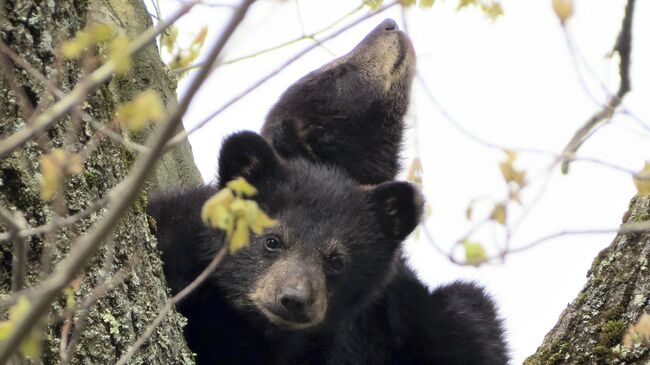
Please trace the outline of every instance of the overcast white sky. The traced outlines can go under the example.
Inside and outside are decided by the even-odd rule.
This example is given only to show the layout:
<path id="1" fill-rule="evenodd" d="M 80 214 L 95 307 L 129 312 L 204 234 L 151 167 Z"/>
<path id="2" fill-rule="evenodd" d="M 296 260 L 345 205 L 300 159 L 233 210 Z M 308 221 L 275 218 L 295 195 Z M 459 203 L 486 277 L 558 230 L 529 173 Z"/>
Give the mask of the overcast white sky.
<path id="1" fill-rule="evenodd" d="M 534 1 L 501 0 L 506 15 L 492 23 L 477 10 L 455 11 L 456 0 L 445 0 L 428 10 L 414 8 L 407 11 L 408 29 L 418 56 L 418 70 L 444 109 L 464 128 L 480 138 L 500 145 L 560 152 L 573 134 L 598 107 L 582 87 L 550 0 Z M 454 266 L 425 239 L 413 240 L 407 245 L 411 261 L 423 280 L 433 287 L 457 279 L 470 279 L 482 283 L 494 297 L 505 321 L 514 364 L 519 364 L 535 350 L 563 310 L 583 286 L 587 270 L 596 254 L 610 243 L 614 235 L 565 236 L 507 257 L 505 263 L 477 268 Z M 434 211 L 427 224 L 438 245 L 446 251 L 474 225 L 465 219 L 465 210 L 472 198 L 502 199 L 506 191 L 498 166 L 504 153 L 478 143 L 459 131 L 426 96 L 417 81 L 408 118 L 410 127 L 406 162 L 419 153 L 424 166 L 424 192 Z M 511 244 L 516 247 L 561 230 L 616 228 L 635 190 L 630 175 L 595 163 L 575 162 L 568 177 L 554 171 L 543 195 L 519 226 Z M 385 17 L 392 17 L 403 27 L 402 12 L 395 8 L 368 20 L 305 56 L 190 137 L 197 165 L 207 182 L 215 175 L 219 144 L 224 136 L 238 130 L 259 130 L 267 111 L 289 85 L 306 73 L 348 51 Z M 258 1 L 227 48 L 225 61 L 285 42 L 306 33 L 321 29 L 356 7 L 361 1 L 339 0 L 317 1 Z M 624 0 L 577 0 L 575 17 L 568 22 L 580 52 L 597 77 L 613 91 L 618 85 L 618 60 L 605 57 L 613 45 L 622 20 Z M 184 121 L 189 128 L 311 43 L 307 40 L 253 59 L 218 68 L 195 100 Z M 606 161 L 631 170 L 641 170 L 644 160 L 650 160 L 650 131 L 628 116 L 618 114 L 611 123 L 597 132 L 581 149 L 579 155 Z M 625 106 L 650 127 L 650 22 L 650 2 L 637 2 L 633 43 L 632 92 L 625 98 Z M 198 6 L 178 24 L 186 42 L 203 26 L 210 26 L 209 42 L 219 33 L 232 10 L 226 7 Z M 543 184 L 544 169 L 552 160 L 548 155 L 520 153 L 518 163 L 534 179 L 523 195 L 524 206 L 530 206 Z M 504 233 L 490 224 L 471 237 L 494 253 L 495 242 L 502 242 Z M 593 74 L 580 66 L 590 92 L 602 103 L 606 96 Z M 174 0 L 161 0 L 163 15 L 172 12 L 179 3 Z M 522 210 L 515 208 L 509 214 L 509 222 L 516 222 Z M 486 202 L 474 213 L 479 217 L 490 212 Z M 365 9 L 349 20 L 365 13 Z"/>

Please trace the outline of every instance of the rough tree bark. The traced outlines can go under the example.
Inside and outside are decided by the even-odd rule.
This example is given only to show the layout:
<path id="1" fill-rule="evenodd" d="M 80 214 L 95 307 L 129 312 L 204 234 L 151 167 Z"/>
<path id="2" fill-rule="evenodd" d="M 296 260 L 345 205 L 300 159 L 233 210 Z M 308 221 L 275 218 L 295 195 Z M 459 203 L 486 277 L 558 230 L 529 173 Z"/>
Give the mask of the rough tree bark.
<path id="1" fill-rule="evenodd" d="M 588 274 L 587 283 L 574 301 L 565 309 L 554 328 L 547 334 L 542 344 L 535 353 L 525 361 L 524 365 L 583 364 L 647 364 L 650 359 L 650 352 L 647 346 L 636 346 L 631 350 L 620 344 L 628 325 L 634 324 L 643 313 L 650 313 L 650 274 L 648 267 L 650 256 L 650 233 L 618 234 L 613 242 L 596 257 Z M 638 196 L 631 200 L 629 209 L 623 219 L 623 224 L 650 220 L 650 196 Z"/>
<path id="2" fill-rule="evenodd" d="M 77 298 L 83 298 L 96 286 L 135 260 L 131 273 L 126 280 L 92 306 L 87 326 L 81 338 L 72 362 L 88 364 L 113 364 L 144 330 L 169 297 L 155 240 L 145 213 L 146 195 L 143 191 L 140 199 L 126 215 L 84 273 Z M 152 24 L 142 0 L 67 0 L 63 1 L 1 0 L 0 5 L 0 39 L 66 92 L 70 90 L 81 77 L 79 67 L 72 63 L 65 62 L 62 73 L 55 66 L 56 44 L 72 36 L 89 22 L 109 23 L 134 39 Z M 128 74 L 114 77 L 110 82 L 91 93 L 82 108 L 100 123 L 109 123 L 113 118 L 116 105 L 129 100 L 145 89 L 151 88 L 159 92 L 165 104 L 175 102 L 176 79 L 161 61 L 156 47 L 153 43 L 134 57 L 134 67 Z M 51 220 L 54 208 L 39 197 L 39 160 L 43 150 L 35 140 L 0 161 L 0 206 L 12 211 L 22 211 L 30 227 L 39 226 Z M 104 139 L 99 147 L 84 164 L 84 173 L 66 180 L 66 214 L 75 214 L 100 198 L 127 175 L 136 155 L 110 139 Z M 150 341 L 130 363 L 135 364 L 189 364 L 194 362 L 182 336 L 183 317 L 172 312 Z M 27 285 L 34 285 L 41 276 L 41 254 L 47 245 L 52 245 L 54 265 L 64 257 L 75 234 L 81 234 L 101 216 L 100 211 L 75 225 L 60 229 L 51 241 L 43 235 L 27 238 L 28 250 Z M 202 183 L 192 159 L 189 144 L 185 142 L 163 156 L 148 186 L 152 189 L 175 185 L 192 185 Z M 0 138 L 5 138 L 26 124 L 19 106 L 19 99 L 5 77 L 0 77 Z M 16 78 L 33 105 L 54 101 L 41 83 L 19 67 L 15 65 Z M 60 320 L 46 327 L 43 342 L 43 364 L 58 364 L 61 326 Z M 10 244 L 2 243 L 0 247 L 0 294 L 10 293 L 12 252 Z M 59 120 L 47 133 L 53 147 L 64 147 L 70 118 Z M 94 128 L 84 119 L 74 142 L 78 149 L 97 135 Z M 146 130 L 135 135 L 128 135 L 123 131 L 124 137 L 142 143 L 148 134 Z M 52 307 L 53 314 L 59 312 L 65 303 L 63 296 Z"/>
<path id="3" fill-rule="evenodd" d="M 650 360 L 650 349 L 646 343 L 636 343 L 632 346 L 623 346 L 621 342 L 628 328 L 637 322 L 641 315 L 650 312 L 650 273 L 647 268 L 650 257 L 650 232 L 618 234 L 612 243 L 597 256 L 589 270 L 587 283 L 574 301 L 562 313 L 557 324 L 546 336 L 542 344 L 533 355 L 525 361 L 525 365 L 582 364 L 647 364 Z M 620 85 L 615 95 L 611 95 L 607 105 L 592 117 L 578 132 L 565 151 L 574 153 L 598 124 L 608 120 L 620 104 L 624 96 L 630 89 L 630 73 L 632 28 L 635 0 L 627 0 L 622 26 L 613 50 L 619 55 L 619 67 Z M 630 206 L 623 219 L 623 224 L 650 221 L 650 196 L 638 196 L 631 200 Z M 562 167 L 566 168 L 567 160 Z"/>

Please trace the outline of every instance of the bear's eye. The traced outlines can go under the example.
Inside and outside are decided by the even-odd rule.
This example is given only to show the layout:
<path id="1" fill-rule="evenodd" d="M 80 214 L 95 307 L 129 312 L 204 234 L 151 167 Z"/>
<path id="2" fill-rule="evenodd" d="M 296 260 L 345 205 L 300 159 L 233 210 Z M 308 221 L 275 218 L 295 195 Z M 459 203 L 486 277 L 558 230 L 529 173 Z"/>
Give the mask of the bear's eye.
<path id="1" fill-rule="evenodd" d="M 333 254 L 329 256 L 328 256 L 326 260 L 328 265 L 331 270 L 337 271 L 341 269 L 344 265 L 344 261 L 342 255 L 337 254 Z"/>
<path id="2" fill-rule="evenodd" d="M 281 244 L 280 240 L 276 237 L 266 237 L 264 240 L 265 249 L 268 251 L 272 252 L 276 252 L 280 250 L 281 248 Z"/>

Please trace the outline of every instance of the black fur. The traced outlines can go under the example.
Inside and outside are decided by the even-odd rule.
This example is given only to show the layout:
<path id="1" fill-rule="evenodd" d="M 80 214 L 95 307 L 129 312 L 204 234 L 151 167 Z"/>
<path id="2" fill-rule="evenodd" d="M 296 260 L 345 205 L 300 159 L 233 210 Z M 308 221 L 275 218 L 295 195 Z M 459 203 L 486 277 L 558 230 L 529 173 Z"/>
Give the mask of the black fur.
<path id="1" fill-rule="evenodd" d="M 203 202 L 229 179 L 240 176 L 254 180 L 259 192 L 255 199 L 269 215 L 281 223 L 260 237 L 253 237 L 247 248 L 225 258 L 211 278 L 179 305 L 180 312 L 187 317 L 186 337 L 200 364 L 505 364 L 507 360 L 501 329 L 492 301 L 478 288 L 470 284 L 458 283 L 429 292 L 399 260 L 400 243 L 417 225 L 422 211 L 422 197 L 411 184 L 400 182 L 385 183 L 373 188 L 362 187 L 336 168 L 314 164 L 302 159 L 281 162 L 263 139 L 252 132 L 243 132 L 229 138 L 224 144 L 220 157 L 220 181 L 218 185 L 169 192 L 151 198 L 148 211 L 157 221 L 157 236 L 163 255 L 165 274 L 174 294 L 182 289 L 203 269 L 223 243 L 223 233 L 203 227 L 199 215 Z M 323 295 L 327 296 L 327 309 L 321 322 L 308 328 L 290 330 L 272 323 L 250 299 L 249 295 L 259 280 L 268 276 L 274 265 L 283 260 L 290 263 L 292 270 L 300 269 L 301 276 L 324 277 Z M 283 244 L 281 252 L 269 252 L 264 247 L 264 239 L 270 235 L 279 238 Z M 328 259 L 333 254 L 340 255 L 344 264 L 336 270 L 329 266 Z M 268 279 L 281 284 L 285 276 L 275 276 Z"/>
<path id="2" fill-rule="evenodd" d="M 261 133 L 281 156 L 288 159 L 301 158 L 342 168 L 361 184 L 376 184 L 394 179 L 399 170 L 399 154 L 404 126 L 403 119 L 408 108 L 415 61 L 412 45 L 407 37 L 397 29 L 393 20 L 385 20 L 348 54 L 308 74 L 289 87 L 269 113 Z"/>
<path id="3" fill-rule="evenodd" d="M 163 193 L 151 198 L 148 211 L 157 221 L 157 235 L 163 255 L 165 274 L 174 294 L 195 278 L 223 245 L 224 234 L 205 227 L 199 218 L 203 203 L 229 180 L 242 176 L 258 188 L 257 203 L 281 224 L 251 238 L 249 247 L 231 256 L 227 256 L 210 279 L 178 306 L 187 319 L 186 336 L 191 349 L 197 353 L 197 364 L 473 364 L 499 365 L 508 363 L 502 328 L 491 299 L 474 284 L 456 282 L 430 292 L 399 259 L 399 245 L 418 224 L 422 211 L 422 196 L 408 183 L 391 181 L 399 170 L 399 153 L 415 63 L 411 44 L 389 19 L 372 31 L 352 52 L 312 72 L 291 86 L 269 113 L 261 137 L 251 132 L 238 133 L 224 142 L 220 157 L 218 184 Z M 315 311 L 292 315 L 279 304 L 285 292 L 303 294 L 305 307 Z M 279 250 L 266 250 L 264 241 L 271 236 L 282 242 Z"/>

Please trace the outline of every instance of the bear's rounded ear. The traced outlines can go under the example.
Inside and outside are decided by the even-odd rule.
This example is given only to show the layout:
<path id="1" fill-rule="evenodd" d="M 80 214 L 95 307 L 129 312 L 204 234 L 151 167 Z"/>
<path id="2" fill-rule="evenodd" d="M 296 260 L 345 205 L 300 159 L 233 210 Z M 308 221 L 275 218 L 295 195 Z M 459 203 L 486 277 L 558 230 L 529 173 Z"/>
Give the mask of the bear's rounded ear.
<path id="1" fill-rule="evenodd" d="M 403 240 L 414 230 L 419 223 L 422 214 L 424 203 L 424 199 L 418 188 L 413 184 L 406 182 L 391 181 L 382 183 L 374 187 L 369 190 L 371 201 L 378 215 L 380 223 L 384 228 L 389 236 L 397 240 Z"/>
<path id="2" fill-rule="evenodd" d="M 279 174 L 283 167 L 281 163 L 270 146 L 261 136 L 256 133 L 248 131 L 242 131 L 229 136 L 223 142 L 219 158 L 218 178 L 219 184 L 219 188 L 223 188 L 227 182 L 239 177 L 242 177 L 256 187 L 268 179 Z"/>

